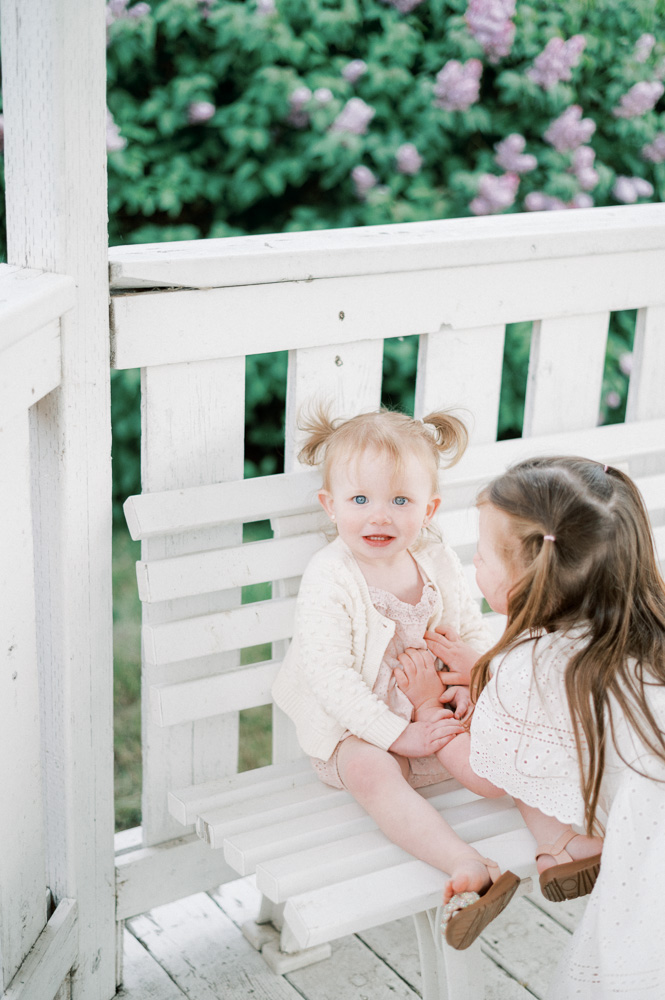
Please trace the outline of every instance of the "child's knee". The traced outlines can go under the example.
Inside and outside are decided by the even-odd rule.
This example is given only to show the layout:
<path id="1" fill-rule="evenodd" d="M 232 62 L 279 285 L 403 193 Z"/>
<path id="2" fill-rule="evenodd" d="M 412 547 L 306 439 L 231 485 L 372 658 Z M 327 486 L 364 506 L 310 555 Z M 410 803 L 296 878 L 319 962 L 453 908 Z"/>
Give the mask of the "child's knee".
<path id="1" fill-rule="evenodd" d="M 340 776 L 346 788 L 353 794 L 364 797 L 373 793 L 384 779 L 402 773 L 398 761 L 388 752 L 374 746 L 357 741 L 356 745 L 350 746 L 342 759 L 338 760 L 338 764 Z"/>

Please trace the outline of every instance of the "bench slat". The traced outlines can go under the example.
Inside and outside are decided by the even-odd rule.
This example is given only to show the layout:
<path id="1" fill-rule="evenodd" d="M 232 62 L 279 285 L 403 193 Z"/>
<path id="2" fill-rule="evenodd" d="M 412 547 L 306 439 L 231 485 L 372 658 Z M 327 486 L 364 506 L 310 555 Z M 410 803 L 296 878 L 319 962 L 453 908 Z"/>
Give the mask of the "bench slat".
<path id="1" fill-rule="evenodd" d="M 150 689 L 150 704 L 153 721 L 160 726 L 170 726 L 265 705 L 271 704 L 271 688 L 282 661 L 265 661 L 211 676 L 169 685 L 153 685 Z"/>
<path id="2" fill-rule="evenodd" d="M 392 842 L 371 823 L 372 828 L 360 833 L 342 830 L 328 836 L 328 842 L 321 840 L 318 846 L 298 851 L 260 863 L 256 868 L 256 885 L 272 902 L 281 903 L 298 894 L 333 885 L 337 882 L 411 861 L 412 857 Z M 493 835 L 523 828 L 523 821 L 512 800 L 506 797 L 489 800 L 479 798 L 463 805 L 443 810 L 446 819 L 461 838 L 466 841 L 476 840 L 492 831 Z"/>
<path id="3" fill-rule="evenodd" d="M 296 601 L 296 597 L 248 604 L 231 610 L 152 626 L 144 626 L 142 632 L 145 661 L 151 664 L 161 665 L 186 660 L 190 660 L 218 653 L 261 644 L 290 637 L 292 633 Z"/>
<path id="4" fill-rule="evenodd" d="M 422 862 L 410 860 L 384 871 L 374 872 L 313 891 L 292 896 L 285 905 L 284 920 L 300 947 L 305 948 L 367 929 L 375 925 L 415 914 L 439 905 L 447 875 Z M 535 873 L 534 853 L 535 841 L 529 832 L 524 828 L 472 842 L 482 855 L 493 858 L 502 868 L 511 870 L 521 878 L 531 878 Z M 377 915 L 377 901 L 381 907 Z"/>

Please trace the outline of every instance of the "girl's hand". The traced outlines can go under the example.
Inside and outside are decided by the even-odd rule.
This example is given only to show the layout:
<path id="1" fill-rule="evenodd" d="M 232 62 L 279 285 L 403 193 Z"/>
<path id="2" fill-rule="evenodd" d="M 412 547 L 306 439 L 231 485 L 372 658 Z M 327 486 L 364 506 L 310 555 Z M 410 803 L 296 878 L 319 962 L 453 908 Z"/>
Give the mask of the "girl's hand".
<path id="1" fill-rule="evenodd" d="M 449 672 L 444 674 L 445 684 L 456 684 L 469 685 L 471 672 L 480 655 L 476 650 L 461 640 L 458 633 L 452 628 L 448 626 L 439 626 L 432 632 L 426 632 L 424 637 L 428 647 L 432 654 L 437 657 L 449 668 Z"/>
<path id="2" fill-rule="evenodd" d="M 464 722 L 470 713 L 472 705 L 469 688 L 464 685 L 450 685 L 444 691 L 440 698 L 442 704 L 451 705 L 454 709 L 454 716 Z"/>
<path id="3" fill-rule="evenodd" d="M 452 718 L 437 721 L 417 722 L 409 723 L 399 737 L 394 741 L 389 750 L 404 757 L 425 757 L 434 754 L 445 746 L 456 736 L 465 731 L 460 722 Z"/>
<path id="4" fill-rule="evenodd" d="M 418 713 L 423 710 L 433 709 L 441 712 L 440 700 L 444 687 L 440 673 L 435 669 L 435 657 L 426 649 L 409 648 L 397 657 L 402 668 L 395 668 L 394 675 L 397 686 L 406 694 L 416 711 L 415 719 L 423 718 Z M 426 718 L 431 719 L 429 713 Z"/>

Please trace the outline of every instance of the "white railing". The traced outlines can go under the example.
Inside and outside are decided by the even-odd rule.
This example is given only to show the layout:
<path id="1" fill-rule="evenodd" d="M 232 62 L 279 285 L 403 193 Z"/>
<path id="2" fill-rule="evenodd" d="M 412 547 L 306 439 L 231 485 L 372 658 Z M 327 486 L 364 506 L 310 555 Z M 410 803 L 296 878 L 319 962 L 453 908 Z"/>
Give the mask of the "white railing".
<path id="1" fill-rule="evenodd" d="M 11 997 L 53 997 L 76 959 L 76 902 L 64 898 L 54 910 L 47 885 L 46 860 L 49 850 L 44 814 L 43 749 L 40 709 L 43 680 L 40 676 L 38 648 L 39 644 L 35 590 L 35 543 L 33 525 L 33 494 L 37 460 L 31 434 L 32 409 L 61 383 L 60 316 L 74 305 L 75 289 L 73 278 L 0 264 L 0 547 L 2 567 L 0 575 L 0 647 L 5 658 L 0 676 L 0 802 L 0 963 L 0 987 L 11 987 Z"/>
<path id="2" fill-rule="evenodd" d="M 298 472 L 296 412 L 313 395 L 330 399 L 339 415 L 377 406 L 380 402 L 383 342 L 386 337 L 419 335 L 420 346 L 415 388 L 416 416 L 439 406 L 463 407 L 473 415 L 472 443 L 463 474 L 478 465 L 478 480 L 511 458 L 537 448 L 544 435 L 557 445 L 635 455 L 635 474 L 646 473 L 663 431 L 665 412 L 665 205 L 458 220 L 361 229 L 116 248 L 111 250 L 113 365 L 142 368 L 143 491 L 149 494 L 183 489 L 187 530 L 178 525 L 177 494 L 171 494 L 168 529 L 156 522 L 143 533 L 143 558 L 155 566 L 163 558 L 164 578 L 142 581 L 159 595 L 144 605 L 143 830 L 125 837 L 118 863 L 118 915 L 120 919 L 234 876 L 219 853 L 210 851 L 168 813 L 172 790 L 213 781 L 237 771 L 239 709 L 268 700 L 270 664 L 246 673 L 247 693 L 227 702 L 229 671 L 240 664 L 236 647 L 254 644 L 251 629 L 224 651 L 213 642 L 190 648 L 187 635 L 238 601 L 238 591 L 192 586 L 172 576 L 187 568 L 186 555 L 210 550 L 210 581 L 224 564 L 218 552 L 240 543 L 238 528 L 215 516 L 215 484 L 243 478 L 245 357 L 257 353 L 289 350 L 284 472 Z M 638 309 L 626 427 L 597 428 L 610 312 Z M 495 445 L 506 323 L 533 321 L 523 440 Z M 272 720 L 275 763 L 297 754 L 289 729 L 276 711 Z M 257 482 L 255 490 L 274 489 L 275 500 L 290 489 L 288 475 L 282 484 Z M 184 640 L 183 649 L 156 649 L 155 638 Z M 295 591 L 288 583 L 272 590 L 279 601 Z M 183 691 L 193 696 L 192 705 L 178 704 Z M 214 693 L 214 715 L 204 703 Z M 452 497 L 456 473 L 449 476 Z M 641 455 L 640 440 L 650 441 Z"/>

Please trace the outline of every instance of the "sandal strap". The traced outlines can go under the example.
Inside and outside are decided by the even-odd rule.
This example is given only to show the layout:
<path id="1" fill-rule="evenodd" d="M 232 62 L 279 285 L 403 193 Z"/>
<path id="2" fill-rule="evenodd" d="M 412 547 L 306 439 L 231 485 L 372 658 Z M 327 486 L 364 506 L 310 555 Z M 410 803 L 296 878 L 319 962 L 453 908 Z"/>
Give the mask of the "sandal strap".
<path id="1" fill-rule="evenodd" d="M 564 855 L 564 861 L 569 862 L 573 860 L 571 856 L 565 849 L 566 845 L 577 835 L 573 829 L 569 827 L 553 844 L 547 844 L 538 846 L 535 857 L 536 859 L 542 855 L 547 854 L 557 859 Z"/>

